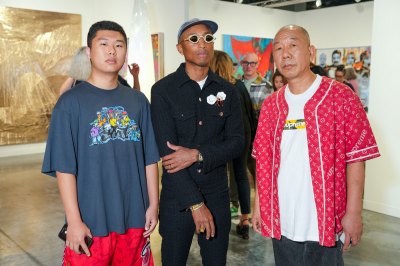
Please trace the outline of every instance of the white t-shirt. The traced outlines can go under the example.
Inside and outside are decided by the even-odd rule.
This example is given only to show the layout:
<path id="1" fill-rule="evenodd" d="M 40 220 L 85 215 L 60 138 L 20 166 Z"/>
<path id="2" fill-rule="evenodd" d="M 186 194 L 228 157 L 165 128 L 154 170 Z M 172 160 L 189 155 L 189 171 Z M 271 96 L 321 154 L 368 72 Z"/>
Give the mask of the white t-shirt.
<path id="1" fill-rule="evenodd" d="M 199 84 L 199 85 L 202 91 L 203 86 L 204 86 L 208 76 L 206 76 L 203 80 L 199 81 L 196 82 Z"/>
<path id="2" fill-rule="evenodd" d="M 282 235 L 294 241 L 319 241 L 318 224 L 317 214 L 312 183 L 307 141 L 306 124 L 304 118 L 304 107 L 307 101 L 311 98 L 318 88 L 321 82 L 322 77 L 318 75 L 313 83 L 304 93 L 296 95 L 291 93 L 288 85 L 285 91 L 285 98 L 289 107 L 289 111 L 283 132 L 281 146 L 281 160 L 278 178 L 278 188 L 280 215 L 281 229 Z"/>

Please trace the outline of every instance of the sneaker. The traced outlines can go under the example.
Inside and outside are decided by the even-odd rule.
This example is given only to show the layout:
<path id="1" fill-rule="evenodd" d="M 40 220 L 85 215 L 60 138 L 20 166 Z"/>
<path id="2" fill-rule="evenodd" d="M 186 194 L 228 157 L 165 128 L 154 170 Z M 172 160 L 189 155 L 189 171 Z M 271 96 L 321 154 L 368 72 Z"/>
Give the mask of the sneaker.
<path id="1" fill-rule="evenodd" d="M 238 215 L 238 208 L 234 206 L 232 206 L 230 207 L 231 217 L 237 217 Z"/>

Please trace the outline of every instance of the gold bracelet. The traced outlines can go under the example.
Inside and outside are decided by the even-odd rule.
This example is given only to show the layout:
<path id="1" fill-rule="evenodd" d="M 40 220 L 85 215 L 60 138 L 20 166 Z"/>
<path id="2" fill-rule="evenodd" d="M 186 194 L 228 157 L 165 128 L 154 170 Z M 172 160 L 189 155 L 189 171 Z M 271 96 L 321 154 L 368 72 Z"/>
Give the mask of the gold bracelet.
<path id="1" fill-rule="evenodd" d="M 203 206 L 204 204 L 204 202 L 202 202 L 191 206 L 190 209 L 192 212 L 197 210 Z"/>

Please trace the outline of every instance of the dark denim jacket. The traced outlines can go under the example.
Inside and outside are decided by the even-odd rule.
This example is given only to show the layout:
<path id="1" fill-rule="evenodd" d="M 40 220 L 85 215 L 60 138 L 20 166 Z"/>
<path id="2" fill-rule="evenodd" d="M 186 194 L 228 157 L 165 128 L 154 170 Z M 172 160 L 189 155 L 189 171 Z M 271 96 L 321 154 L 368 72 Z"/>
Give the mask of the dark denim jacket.
<path id="1" fill-rule="evenodd" d="M 210 71 L 202 91 L 196 81 L 191 80 L 185 71 L 185 64 L 181 64 L 177 71 L 160 80 L 152 87 L 151 96 L 151 104 L 152 120 L 160 155 L 164 156 L 174 152 L 166 146 L 167 141 L 176 145 L 198 149 L 202 155 L 204 160 L 202 164 L 195 164 L 174 174 L 169 174 L 164 171 L 162 178 L 162 194 L 166 194 L 175 199 L 180 209 L 184 209 L 194 204 L 204 201 L 204 194 L 217 193 L 227 191 L 226 163 L 232 159 L 240 156 L 244 148 L 244 134 L 240 102 L 237 90 L 229 83 Z M 220 101 L 214 101 L 218 93 L 226 96 Z"/>

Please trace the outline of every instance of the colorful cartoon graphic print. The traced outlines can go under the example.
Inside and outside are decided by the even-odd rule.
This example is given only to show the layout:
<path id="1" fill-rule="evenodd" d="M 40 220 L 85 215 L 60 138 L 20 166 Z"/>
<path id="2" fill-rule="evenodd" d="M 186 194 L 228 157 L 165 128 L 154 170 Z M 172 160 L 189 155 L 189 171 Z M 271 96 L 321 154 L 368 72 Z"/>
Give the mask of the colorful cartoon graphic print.
<path id="1" fill-rule="evenodd" d="M 134 141 L 140 141 L 141 136 L 141 132 L 136 122 L 132 119 L 130 119 L 128 114 L 121 105 L 114 107 L 103 107 L 100 112 L 98 110 L 96 119 L 89 124 L 92 126 L 90 133 L 91 142 L 90 146 L 101 144 L 105 144 L 111 140 Z"/>

